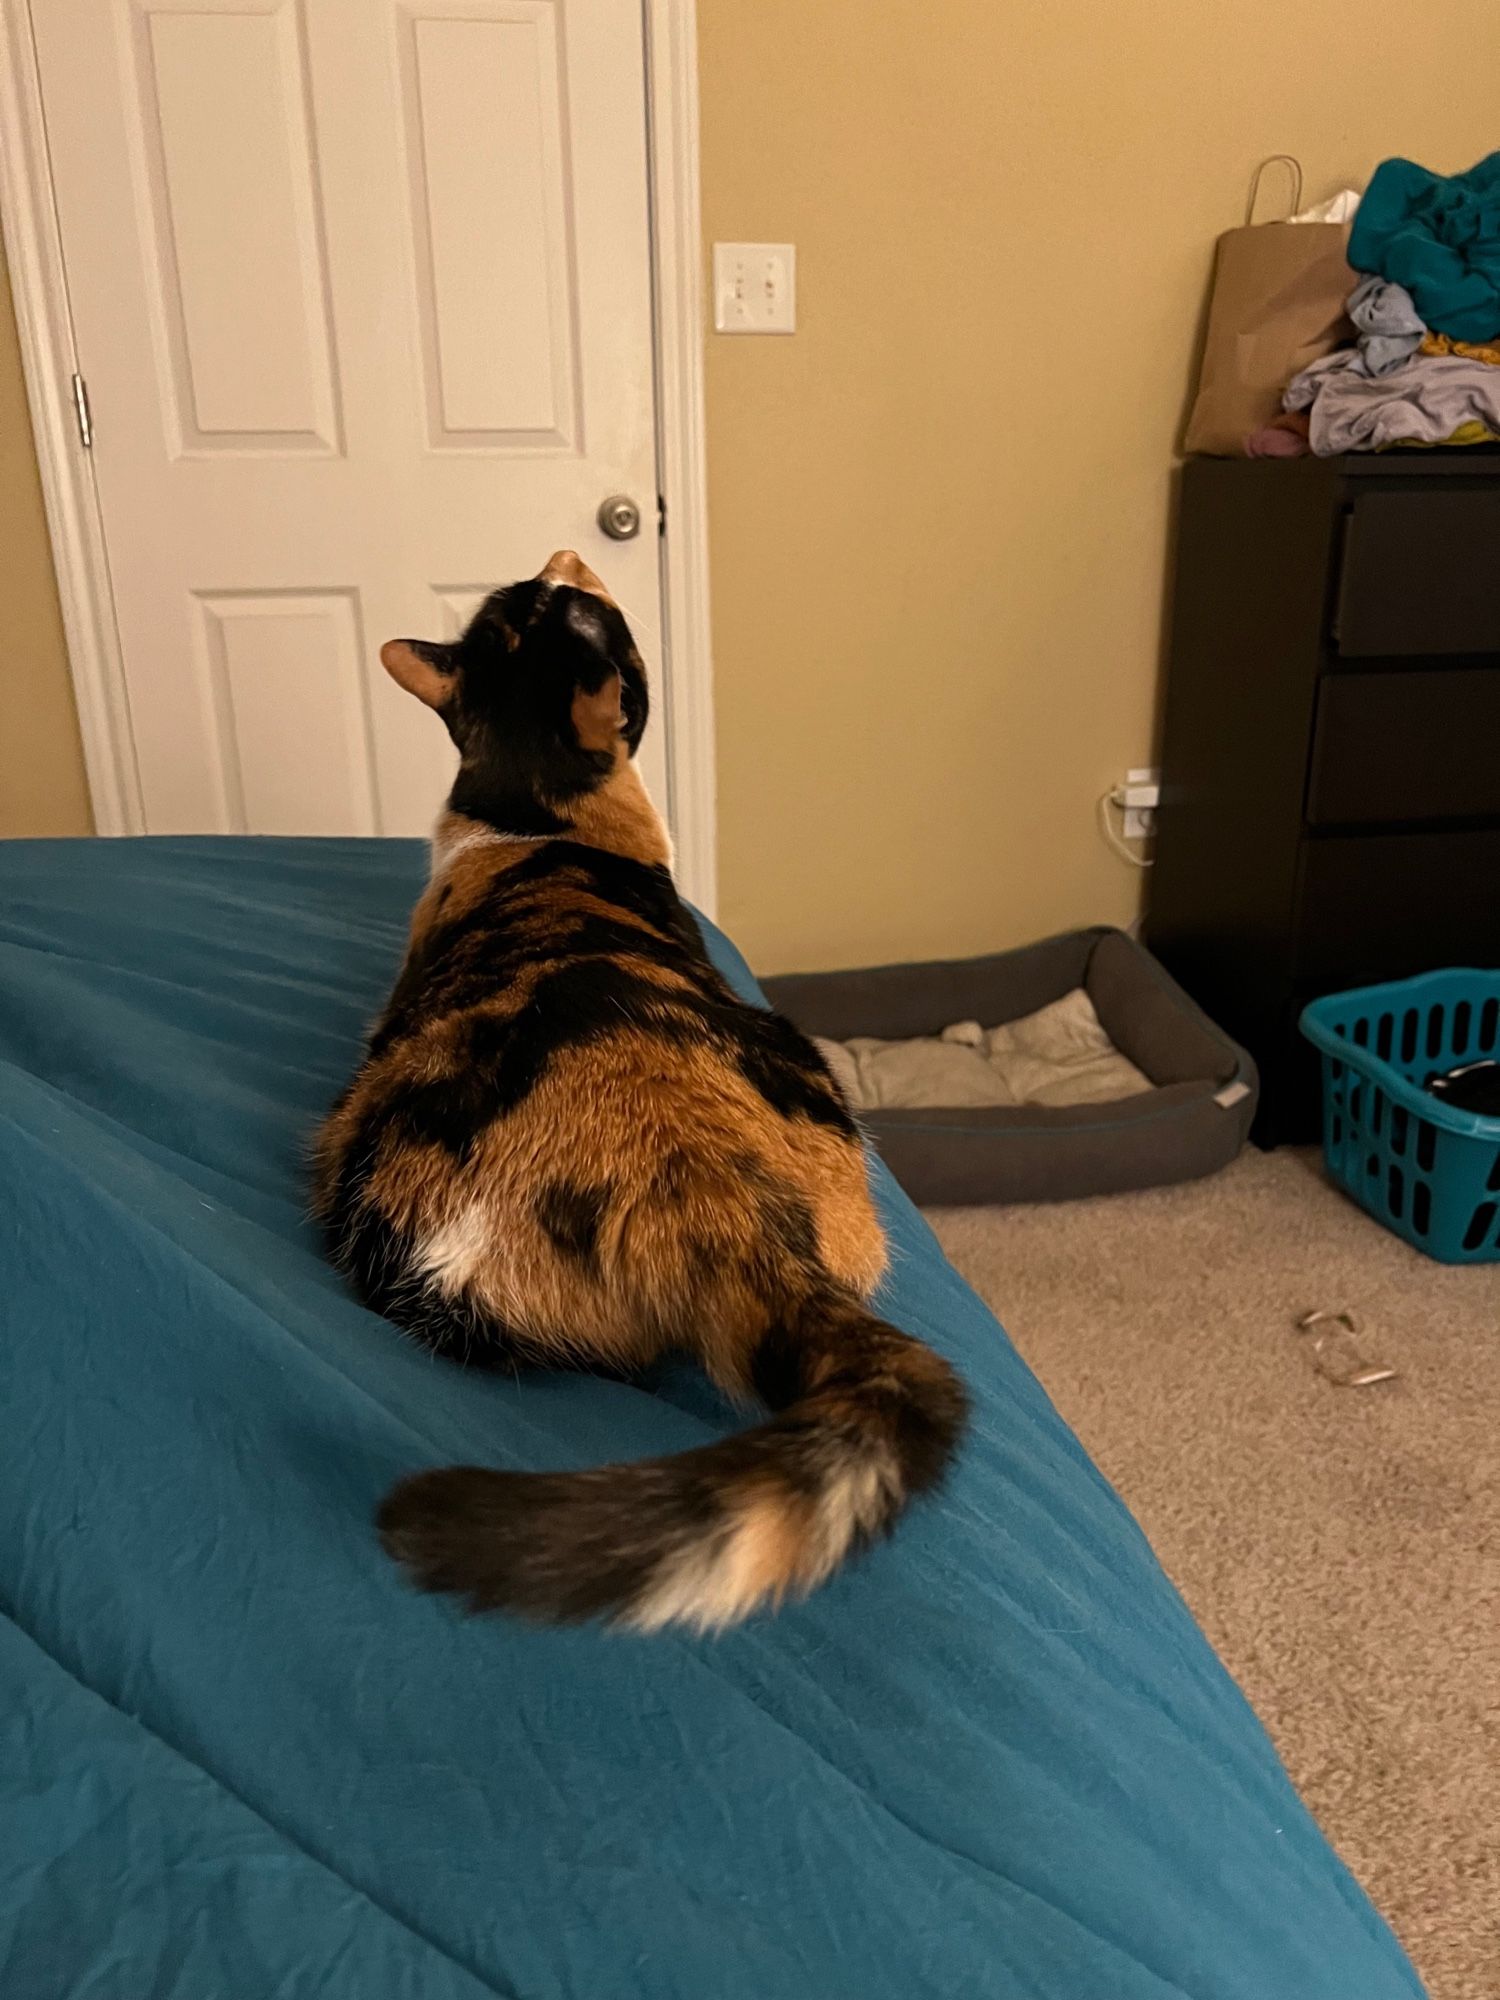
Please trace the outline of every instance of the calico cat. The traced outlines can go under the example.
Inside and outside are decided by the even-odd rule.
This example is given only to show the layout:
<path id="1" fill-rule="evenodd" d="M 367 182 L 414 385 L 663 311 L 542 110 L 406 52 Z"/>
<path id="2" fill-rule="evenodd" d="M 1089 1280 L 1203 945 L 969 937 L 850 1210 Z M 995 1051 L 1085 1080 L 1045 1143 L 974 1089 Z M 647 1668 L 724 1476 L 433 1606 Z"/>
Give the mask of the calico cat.
<path id="1" fill-rule="evenodd" d="M 390 641 L 380 655 L 389 674 L 441 716 L 461 754 L 460 771 L 434 833 L 432 881 L 415 909 L 405 963 L 359 1070 L 317 1137 L 315 1204 L 333 1256 L 368 1303 L 433 1350 L 462 1359 L 631 1371 L 670 1351 L 690 1353 L 731 1396 L 756 1396 L 775 1414 L 757 1429 L 670 1458 L 541 1475 L 460 1467 L 417 1474 L 394 1488 L 378 1514 L 383 1543 L 421 1585 L 547 1622 L 601 1617 L 636 1628 L 719 1628 L 819 1584 L 851 1553 L 889 1531 L 910 1499 L 940 1479 L 965 1423 L 966 1394 L 946 1361 L 865 1307 L 887 1259 L 857 1128 L 822 1058 L 787 1020 L 741 1001 L 715 970 L 671 880 L 669 839 L 632 762 L 648 717 L 647 679 L 622 612 L 576 554 L 560 552 L 537 577 L 493 593 L 456 644 Z"/>

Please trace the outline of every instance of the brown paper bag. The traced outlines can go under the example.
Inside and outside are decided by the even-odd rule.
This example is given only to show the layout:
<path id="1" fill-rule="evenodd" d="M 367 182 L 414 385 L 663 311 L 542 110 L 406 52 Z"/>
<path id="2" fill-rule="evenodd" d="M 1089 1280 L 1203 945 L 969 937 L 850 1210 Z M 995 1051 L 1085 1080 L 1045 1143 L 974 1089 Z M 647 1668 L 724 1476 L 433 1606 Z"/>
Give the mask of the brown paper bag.
<path id="1" fill-rule="evenodd" d="M 1356 282 L 1346 259 L 1348 224 L 1251 222 L 1264 161 L 1252 184 L 1246 224 L 1218 238 L 1208 323 L 1198 390 L 1184 440 L 1185 452 L 1244 456 L 1246 438 L 1279 412 L 1284 386 L 1306 365 L 1354 337 L 1344 305 Z M 1296 175 L 1293 208 L 1300 199 L 1300 168 L 1290 161 Z"/>

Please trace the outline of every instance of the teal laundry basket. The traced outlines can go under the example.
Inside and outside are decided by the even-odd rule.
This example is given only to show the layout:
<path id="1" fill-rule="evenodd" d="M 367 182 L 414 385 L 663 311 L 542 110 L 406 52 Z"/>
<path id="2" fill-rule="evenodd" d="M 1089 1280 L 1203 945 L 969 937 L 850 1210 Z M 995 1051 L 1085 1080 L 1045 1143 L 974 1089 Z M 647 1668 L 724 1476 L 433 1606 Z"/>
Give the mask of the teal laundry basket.
<path id="1" fill-rule="evenodd" d="M 1301 1029 L 1322 1057 L 1324 1152 L 1330 1175 L 1364 1208 L 1415 1247 L 1447 1264 L 1500 1261 L 1500 1120 L 1447 1106 L 1422 1087 L 1426 1080 L 1463 1062 L 1500 1056 L 1500 971 L 1453 969 L 1329 996 L 1311 1003 L 1301 1015 Z"/>

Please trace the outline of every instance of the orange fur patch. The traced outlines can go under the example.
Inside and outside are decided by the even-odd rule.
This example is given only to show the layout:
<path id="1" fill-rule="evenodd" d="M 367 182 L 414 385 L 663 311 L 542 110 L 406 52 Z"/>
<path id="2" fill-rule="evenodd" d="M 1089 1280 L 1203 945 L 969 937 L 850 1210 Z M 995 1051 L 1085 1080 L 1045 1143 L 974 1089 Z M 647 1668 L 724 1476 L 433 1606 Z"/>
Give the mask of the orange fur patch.
<path id="1" fill-rule="evenodd" d="M 616 771 L 596 790 L 571 804 L 570 811 L 576 838 L 586 844 L 651 865 L 670 865 L 672 856 L 670 838 L 634 764 L 627 761 L 622 741 Z"/>
<path id="2" fill-rule="evenodd" d="M 612 605 L 616 603 L 601 581 L 574 550 L 559 550 L 552 555 L 539 573 L 538 581 L 578 589 L 589 593 Z"/>
<path id="3" fill-rule="evenodd" d="M 379 657 L 384 668 L 401 687 L 435 710 L 440 710 L 446 706 L 454 691 L 453 677 L 443 673 L 405 640 L 390 640 L 382 646 Z"/>
<path id="4" fill-rule="evenodd" d="M 621 702 L 621 680 L 618 672 L 611 672 L 598 690 L 590 694 L 581 688 L 575 693 L 571 706 L 571 719 L 579 745 L 590 752 L 613 751 L 619 742 L 623 725 Z"/>

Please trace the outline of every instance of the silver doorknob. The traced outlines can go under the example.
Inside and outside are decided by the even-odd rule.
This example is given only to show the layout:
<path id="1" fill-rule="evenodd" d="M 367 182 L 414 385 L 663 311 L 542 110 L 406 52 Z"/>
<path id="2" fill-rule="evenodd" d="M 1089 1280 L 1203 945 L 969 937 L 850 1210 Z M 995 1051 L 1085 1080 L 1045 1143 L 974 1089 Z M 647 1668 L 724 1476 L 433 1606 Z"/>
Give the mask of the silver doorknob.
<path id="1" fill-rule="evenodd" d="M 607 498 L 601 503 L 596 516 L 599 527 L 605 535 L 616 541 L 626 541 L 638 535 L 641 525 L 641 512 L 636 502 L 629 495 L 617 494 Z"/>

